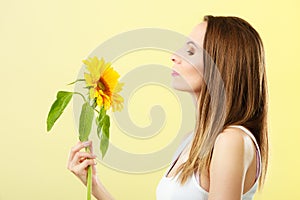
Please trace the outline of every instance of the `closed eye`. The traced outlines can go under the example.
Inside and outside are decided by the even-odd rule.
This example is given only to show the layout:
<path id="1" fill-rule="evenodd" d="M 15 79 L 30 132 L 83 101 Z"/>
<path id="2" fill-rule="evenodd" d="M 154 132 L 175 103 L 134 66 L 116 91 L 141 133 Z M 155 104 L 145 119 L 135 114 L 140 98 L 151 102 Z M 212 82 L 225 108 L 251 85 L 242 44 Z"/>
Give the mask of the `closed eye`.
<path id="1" fill-rule="evenodd" d="M 190 49 L 188 51 L 187 49 L 188 55 L 194 55 L 194 51 Z"/>

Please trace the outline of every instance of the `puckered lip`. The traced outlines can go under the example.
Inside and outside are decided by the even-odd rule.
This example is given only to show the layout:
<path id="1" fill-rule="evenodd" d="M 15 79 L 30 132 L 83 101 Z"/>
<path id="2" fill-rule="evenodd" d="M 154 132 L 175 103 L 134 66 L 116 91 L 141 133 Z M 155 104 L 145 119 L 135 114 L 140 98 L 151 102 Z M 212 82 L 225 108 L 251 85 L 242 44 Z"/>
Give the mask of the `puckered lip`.
<path id="1" fill-rule="evenodd" d="M 173 77 L 181 75 L 178 73 L 178 72 L 173 69 L 171 74 Z"/>

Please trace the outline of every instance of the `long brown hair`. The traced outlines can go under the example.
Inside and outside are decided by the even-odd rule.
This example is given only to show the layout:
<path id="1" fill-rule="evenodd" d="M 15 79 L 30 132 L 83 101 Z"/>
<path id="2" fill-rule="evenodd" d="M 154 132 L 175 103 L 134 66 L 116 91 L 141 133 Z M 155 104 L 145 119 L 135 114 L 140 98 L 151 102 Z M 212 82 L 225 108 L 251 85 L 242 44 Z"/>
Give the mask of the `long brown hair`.
<path id="1" fill-rule="evenodd" d="M 261 38 L 257 32 L 249 23 L 242 19 L 237 17 L 221 17 L 205 16 L 204 20 L 207 24 L 203 47 L 204 51 L 204 69 L 203 76 L 205 83 L 201 89 L 197 104 L 197 117 L 194 136 L 189 156 L 186 162 L 183 163 L 177 168 L 176 175 L 181 171 L 179 178 L 181 184 L 184 184 L 189 177 L 195 172 L 209 172 L 213 149 L 216 138 L 224 129 L 230 125 L 242 125 L 251 131 L 257 140 L 261 152 L 262 162 L 262 173 L 259 182 L 260 189 L 263 184 L 265 179 L 268 162 L 268 141 L 267 118 L 267 87 L 265 65 L 264 50 Z"/>

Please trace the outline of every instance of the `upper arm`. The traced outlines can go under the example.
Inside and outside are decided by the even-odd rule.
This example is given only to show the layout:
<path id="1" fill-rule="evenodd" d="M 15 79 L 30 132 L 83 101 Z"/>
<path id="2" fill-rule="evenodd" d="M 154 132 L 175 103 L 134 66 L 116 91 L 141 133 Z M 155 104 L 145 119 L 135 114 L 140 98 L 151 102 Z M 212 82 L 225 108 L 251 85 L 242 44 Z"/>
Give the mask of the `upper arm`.
<path id="1" fill-rule="evenodd" d="M 211 162 L 210 171 L 210 179 L 209 196 L 209 200 L 240 200 L 242 195 L 243 188 L 245 176 L 248 167 L 250 163 L 246 160 L 247 149 L 246 145 L 247 145 L 244 135 L 237 131 L 231 131 L 222 133 L 218 136 L 215 143 Z"/>

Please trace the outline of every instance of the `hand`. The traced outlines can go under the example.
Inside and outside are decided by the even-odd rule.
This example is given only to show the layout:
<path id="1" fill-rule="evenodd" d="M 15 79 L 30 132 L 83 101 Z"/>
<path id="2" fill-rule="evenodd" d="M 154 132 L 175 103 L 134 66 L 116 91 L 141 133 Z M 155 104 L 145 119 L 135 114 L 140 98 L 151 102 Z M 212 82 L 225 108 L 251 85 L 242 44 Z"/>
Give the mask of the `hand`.
<path id="1" fill-rule="evenodd" d="M 92 186 L 94 186 L 98 184 L 96 169 L 95 165 L 97 164 L 95 160 L 96 156 L 93 154 L 92 141 L 87 141 L 85 142 L 79 142 L 74 146 L 71 149 L 67 165 L 68 170 L 69 170 L 74 174 L 82 181 L 84 185 L 86 185 L 87 175 L 87 170 L 88 166 L 92 165 Z M 79 151 L 86 147 L 90 147 L 91 153 Z"/>

